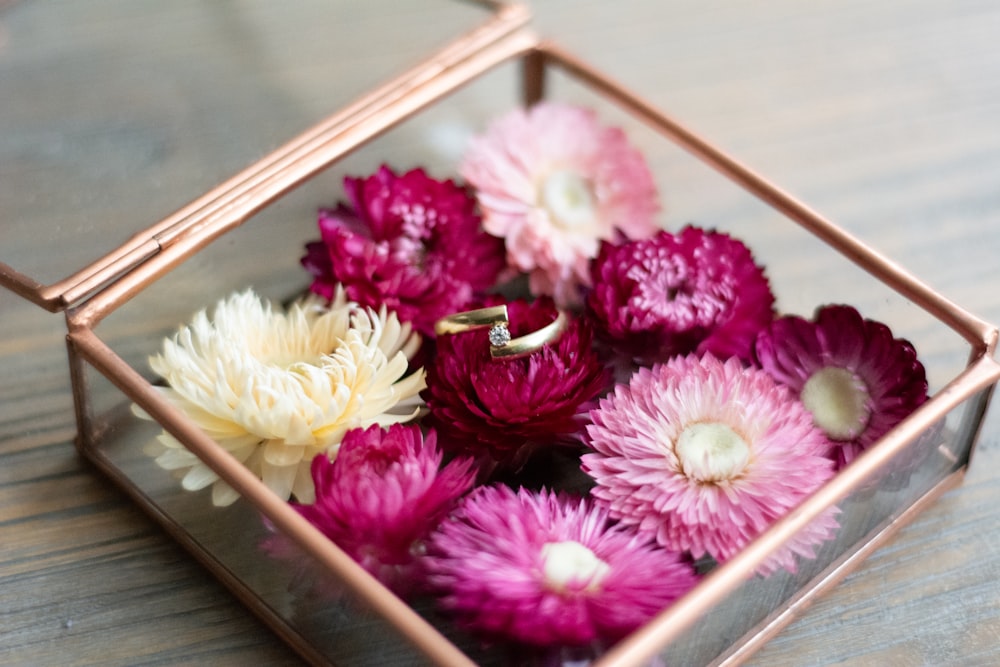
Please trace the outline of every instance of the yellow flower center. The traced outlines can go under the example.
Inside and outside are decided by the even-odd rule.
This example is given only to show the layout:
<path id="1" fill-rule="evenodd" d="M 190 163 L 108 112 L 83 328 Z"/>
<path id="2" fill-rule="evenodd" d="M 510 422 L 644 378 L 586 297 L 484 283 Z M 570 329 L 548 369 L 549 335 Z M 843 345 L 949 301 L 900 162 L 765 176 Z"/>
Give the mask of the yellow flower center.
<path id="1" fill-rule="evenodd" d="M 609 565 L 599 558 L 587 547 L 576 541 L 568 540 L 559 542 L 551 542 L 544 544 L 541 551 L 543 566 L 543 577 L 548 587 L 557 591 L 564 591 L 570 584 L 585 585 L 586 591 L 597 588 L 610 569 Z"/>
<path id="2" fill-rule="evenodd" d="M 541 205 L 547 210 L 555 224 L 568 229 L 590 226 L 595 222 L 595 200 L 588 181 L 576 172 L 568 170 L 557 170 L 550 173 L 543 182 L 539 193 Z"/>
<path id="3" fill-rule="evenodd" d="M 710 483 L 733 479 L 744 470 L 749 460 L 750 448 L 742 437 L 726 424 L 711 422 L 701 422 L 688 425 L 682 432 L 675 445 L 675 452 L 679 460 L 683 473 L 688 477 L 698 481 Z"/>
<path id="4" fill-rule="evenodd" d="M 846 369 L 838 367 L 826 367 L 814 373 L 806 382 L 801 392 L 800 397 L 803 404 L 813 415 L 814 423 L 832 439 L 842 441 L 852 440 L 862 433 L 867 426 L 871 415 L 868 390 L 864 382 L 853 373 Z"/>

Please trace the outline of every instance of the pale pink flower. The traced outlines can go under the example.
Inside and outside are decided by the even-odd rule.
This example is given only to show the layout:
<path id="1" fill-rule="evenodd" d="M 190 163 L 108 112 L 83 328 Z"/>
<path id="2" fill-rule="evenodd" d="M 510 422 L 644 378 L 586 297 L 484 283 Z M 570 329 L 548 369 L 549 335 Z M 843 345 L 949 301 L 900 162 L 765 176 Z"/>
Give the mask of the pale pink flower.
<path id="1" fill-rule="evenodd" d="M 527 110 L 516 110 L 495 121 L 484 135 L 474 139 L 460 166 L 461 175 L 476 189 L 486 231 L 506 240 L 508 264 L 529 274 L 532 293 L 552 295 L 562 307 L 580 302 L 579 286 L 590 284 L 589 261 L 597 255 L 601 241 L 646 238 L 658 229 L 653 219 L 659 208 L 654 181 L 641 154 L 629 145 L 621 129 L 601 126 L 594 111 L 558 103 L 541 103 Z"/>
<path id="2" fill-rule="evenodd" d="M 431 584 L 442 592 L 441 605 L 456 615 L 458 623 L 492 638 L 504 638 L 539 646 L 572 645 L 615 640 L 636 629 L 694 585 L 694 570 L 674 553 L 659 548 L 630 529 L 609 521 L 607 511 L 584 499 L 548 492 L 514 491 L 504 486 L 481 487 L 465 498 L 457 511 L 440 525 L 429 543 L 426 564 Z"/>
<path id="3" fill-rule="evenodd" d="M 583 467 L 598 483 L 591 493 L 610 508 L 611 515 L 655 535 L 658 542 L 670 550 L 689 551 L 696 560 L 706 554 L 718 561 L 725 561 L 833 476 L 833 464 L 825 455 L 827 442 L 804 407 L 784 388 L 759 369 L 746 368 L 735 357 L 723 362 L 710 355 L 692 355 L 636 371 L 628 385 L 620 385 L 592 411 L 588 435 L 594 452 L 582 457 Z M 765 575 L 780 567 L 795 572 L 794 554 L 812 558 L 814 545 L 833 536 L 837 526 L 832 512 L 822 515 L 772 556 L 758 571 Z"/>

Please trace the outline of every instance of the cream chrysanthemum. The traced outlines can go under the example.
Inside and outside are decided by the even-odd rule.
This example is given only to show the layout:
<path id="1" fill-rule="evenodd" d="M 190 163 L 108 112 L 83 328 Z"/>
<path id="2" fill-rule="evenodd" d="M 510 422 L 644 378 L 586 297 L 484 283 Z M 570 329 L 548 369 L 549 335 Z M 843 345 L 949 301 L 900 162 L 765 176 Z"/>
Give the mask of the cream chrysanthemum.
<path id="1" fill-rule="evenodd" d="M 226 450 L 245 465 L 281 498 L 313 503 L 314 489 L 310 469 L 311 460 L 321 452 L 333 458 L 345 433 L 351 428 L 400 423 L 416 418 L 423 404 L 418 393 L 426 386 L 422 369 L 407 376 L 408 362 L 421 343 L 418 335 L 383 308 L 379 313 L 348 301 L 339 288 L 328 307 L 311 298 L 291 306 L 287 313 L 273 308 L 250 290 L 232 295 L 216 304 L 212 319 L 202 310 L 172 338 L 165 340 L 162 353 L 149 359 L 151 367 L 167 381 L 162 393 Z M 165 430 L 158 438 L 161 448 L 155 462 L 165 469 L 183 471 L 182 487 L 193 491 L 213 485 L 212 498 L 214 505 L 229 505 L 239 496 L 225 481 Z"/>

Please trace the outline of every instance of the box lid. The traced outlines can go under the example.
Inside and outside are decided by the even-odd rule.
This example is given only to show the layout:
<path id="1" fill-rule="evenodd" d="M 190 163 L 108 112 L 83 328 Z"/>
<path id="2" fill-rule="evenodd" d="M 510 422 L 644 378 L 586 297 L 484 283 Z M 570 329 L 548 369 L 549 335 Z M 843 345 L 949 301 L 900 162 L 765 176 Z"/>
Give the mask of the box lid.
<path id="1" fill-rule="evenodd" d="M 215 201 L 264 176 L 277 161 L 347 129 L 352 122 L 523 26 L 529 18 L 524 6 L 491 1 L 417 0 L 403 4 L 389 0 L 298 0 L 280 3 L 263 0 L 223 3 L 180 0 L 168 3 L 144 2 L 140 11 L 133 0 L 100 0 L 84 3 L 0 3 L 0 284 L 54 313 L 74 304 L 157 253 L 165 240 L 184 234 Z M 92 220 L 114 218 L 115 236 L 97 236 Z M 370 6 L 358 13 L 359 2 L 381 2 L 386 8 L 374 22 Z M 349 84 L 337 75 L 350 68 Z"/>

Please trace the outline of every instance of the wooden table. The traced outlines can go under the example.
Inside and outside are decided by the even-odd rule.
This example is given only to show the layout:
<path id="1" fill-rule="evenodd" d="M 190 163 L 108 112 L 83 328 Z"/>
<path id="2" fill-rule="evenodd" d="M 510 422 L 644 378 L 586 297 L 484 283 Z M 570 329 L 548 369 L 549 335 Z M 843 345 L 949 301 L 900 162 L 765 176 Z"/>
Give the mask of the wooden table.
<path id="1" fill-rule="evenodd" d="M 1000 317 L 1000 4 L 981 0 L 842 0 L 734 2 L 544 0 L 535 8 L 541 29 L 681 118 L 900 263 L 963 306 L 995 323 Z M 0 297 L 0 663 L 15 665 L 116 664 L 295 664 L 297 659 L 139 511 L 76 457 L 71 442 L 75 431 L 60 320 L 6 294 Z M 1000 419 L 989 417 L 966 482 L 925 513 L 754 657 L 752 665 L 986 665 L 1000 662 Z M 46 199 L 20 209 L 34 232 L 9 232 L 21 223 L 0 218 L 0 256 L 51 265 L 79 248 Z M 65 4 L 65 26 L 33 26 L 40 53 L 97 44 L 157 13 L 156 3 L 130 3 L 129 23 L 107 25 L 88 19 Z M 330 27 L 353 21 L 357 49 L 391 49 L 418 25 L 409 19 L 380 34 L 371 4 L 343 1 L 328 9 Z M 69 74 L 64 86 L 44 102 L 23 93 L 16 80 L 0 78 L 0 109 L 30 116 L 59 115 L 58 99 L 75 103 Z M 154 131 L 191 111 L 177 94 L 155 88 L 155 73 L 149 89 L 164 98 L 130 100 L 145 112 L 155 105 L 161 126 L 134 125 L 133 143 L 147 141 L 154 160 L 160 147 Z M 0 196 L 13 197 L 10 170 L 47 137 L 6 133 L 0 139 Z M 0 65 L 11 42 L 35 3 L 0 2 Z M 336 80 L 363 90 L 364 58 L 326 63 Z M 115 163 L 115 144 L 90 145 L 94 169 L 118 169 L 125 180 L 135 165 Z M 156 206 L 181 205 L 198 192 L 162 190 L 149 183 Z M 111 232 L 114 216 L 82 216 L 93 236 Z M 252 38 L 252 32 L 224 31 L 229 44 Z M 239 167 L 248 157 L 235 149 L 227 158 Z M 170 66 L 196 74 L 191 61 Z M 95 203 L 75 192 L 80 207 Z"/>

